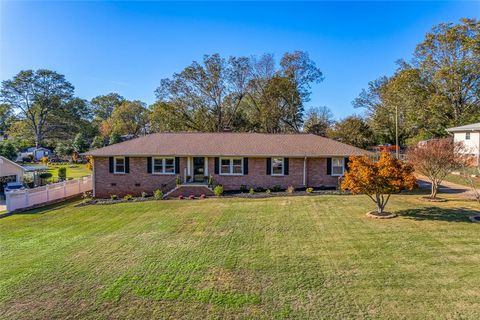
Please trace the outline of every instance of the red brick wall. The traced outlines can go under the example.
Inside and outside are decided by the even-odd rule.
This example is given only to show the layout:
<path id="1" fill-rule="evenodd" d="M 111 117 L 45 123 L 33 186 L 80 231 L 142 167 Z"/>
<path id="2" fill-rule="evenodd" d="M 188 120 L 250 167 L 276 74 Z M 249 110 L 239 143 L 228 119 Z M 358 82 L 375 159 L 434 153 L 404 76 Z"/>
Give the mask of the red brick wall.
<path id="1" fill-rule="evenodd" d="M 162 188 L 162 184 L 170 183 L 169 186 L 173 186 L 172 179 L 175 179 L 176 175 L 155 175 L 147 172 L 147 158 L 135 157 L 130 157 L 130 173 L 126 174 L 114 174 L 109 172 L 109 161 L 107 157 L 97 158 L 94 159 L 95 173 L 95 196 L 101 198 L 107 198 L 114 194 L 121 197 L 126 194 L 139 195 L 143 192 L 151 193 L 157 189 L 164 189 L 163 192 L 170 191 Z M 304 158 L 289 158 L 289 175 L 283 176 L 272 176 L 266 174 L 266 158 L 249 158 L 249 170 L 248 175 L 240 176 L 234 176 L 218 175 L 214 173 L 214 157 L 208 157 L 208 171 L 216 183 L 223 184 L 225 190 L 238 190 L 242 184 L 248 187 L 259 187 L 271 188 L 275 185 L 279 185 L 285 188 L 291 185 L 297 188 L 304 187 L 303 182 L 303 174 Z M 328 176 L 326 167 L 327 163 L 326 158 L 307 158 L 307 186 L 311 187 L 330 186 L 336 186 L 338 183 L 338 177 Z M 184 173 L 187 166 L 187 158 L 183 156 L 180 160 L 180 176 L 183 183 L 184 180 Z M 113 182 L 117 186 L 112 186 Z M 193 165 L 191 169 L 193 172 Z"/>
<path id="2" fill-rule="evenodd" d="M 215 182 L 223 185 L 225 190 L 235 190 L 239 189 L 241 185 L 246 185 L 248 188 L 253 187 L 258 187 L 271 188 L 275 185 L 279 185 L 285 188 L 289 186 L 294 186 L 295 188 L 304 187 L 303 182 L 304 158 L 289 158 L 289 175 L 281 176 L 266 175 L 266 158 L 249 158 L 249 166 L 248 175 L 238 176 L 230 176 L 214 174 L 214 159 L 209 157 L 209 173 L 213 178 Z M 338 183 L 338 177 L 326 176 L 327 171 L 326 168 L 327 162 L 326 158 L 309 158 L 307 161 L 307 186 L 311 187 L 330 186 L 336 186 Z"/>
<path id="3" fill-rule="evenodd" d="M 170 191 L 162 188 L 162 184 L 170 183 L 172 186 L 172 179 L 175 179 L 177 175 L 166 175 L 152 174 L 147 172 L 147 158 L 134 157 L 130 157 L 129 162 L 130 172 L 125 174 L 114 174 L 109 172 L 109 157 L 101 158 L 95 157 L 94 162 L 95 178 L 94 176 L 95 190 L 95 196 L 99 198 L 108 198 L 113 194 L 122 197 L 127 194 L 131 194 L 137 196 L 144 192 L 151 194 L 157 189 L 164 189 L 163 192 Z M 184 169 L 187 164 L 186 158 L 180 158 L 180 176 L 183 182 L 183 177 Z M 117 186 L 112 186 L 113 182 Z M 140 187 L 135 185 L 140 183 Z"/>

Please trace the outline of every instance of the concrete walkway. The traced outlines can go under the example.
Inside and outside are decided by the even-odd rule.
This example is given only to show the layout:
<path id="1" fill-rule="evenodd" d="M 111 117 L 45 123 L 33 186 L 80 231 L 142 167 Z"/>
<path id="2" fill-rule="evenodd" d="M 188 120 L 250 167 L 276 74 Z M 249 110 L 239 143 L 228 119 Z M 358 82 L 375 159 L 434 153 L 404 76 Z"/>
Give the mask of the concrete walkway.
<path id="1" fill-rule="evenodd" d="M 6 205 L 4 200 L 0 200 L 0 212 L 6 211 Z"/>
<path id="2" fill-rule="evenodd" d="M 441 194 L 449 194 L 469 199 L 475 199 L 475 195 L 473 191 L 469 187 L 453 183 L 447 181 L 443 181 L 438 189 L 438 196 L 441 197 Z M 417 175 L 417 182 L 420 188 L 422 189 L 431 190 L 431 184 L 425 176 Z"/>

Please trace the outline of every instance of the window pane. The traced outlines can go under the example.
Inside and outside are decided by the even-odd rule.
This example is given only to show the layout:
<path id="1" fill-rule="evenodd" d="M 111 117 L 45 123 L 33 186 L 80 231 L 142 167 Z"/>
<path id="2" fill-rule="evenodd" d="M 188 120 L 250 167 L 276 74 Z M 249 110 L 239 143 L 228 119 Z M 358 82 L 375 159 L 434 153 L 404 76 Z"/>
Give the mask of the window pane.
<path id="1" fill-rule="evenodd" d="M 125 159 L 123 158 L 115 158 L 115 172 L 120 173 L 124 173 L 125 171 Z"/>
<path id="2" fill-rule="evenodd" d="M 233 173 L 236 174 L 242 174 L 242 166 L 240 165 L 234 165 L 233 168 Z"/>
<path id="3" fill-rule="evenodd" d="M 165 161 L 165 173 L 174 173 L 175 171 L 175 162 L 174 158 L 166 158 Z"/>
<path id="4" fill-rule="evenodd" d="M 343 167 L 339 167 L 337 166 L 332 168 L 332 173 L 335 175 L 342 175 L 343 173 Z"/>
<path id="5" fill-rule="evenodd" d="M 221 173 L 224 174 L 229 174 L 230 172 L 230 167 L 228 164 L 227 166 L 223 165 L 221 167 Z"/>
<path id="6" fill-rule="evenodd" d="M 343 166 L 343 160 L 338 158 L 333 158 L 332 161 L 333 166 Z"/>
<path id="7" fill-rule="evenodd" d="M 162 159 L 156 158 L 154 159 L 153 160 L 153 172 L 156 173 L 162 173 L 163 170 L 163 166 Z"/>
<path id="8" fill-rule="evenodd" d="M 236 166 L 241 166 L 242 162 L 242 159 L 233 159 L 233 165 Z"/>
<path id="9" fill-rule="evenodd" d="M 276 174 L 279 175 L 283 174 L 283 158 L 273 158 L 272 161 L 272 174 Z"/>
<path id="10" fill-rule="evenodd" d="M 221 159 L 221 165 L 224 166 L 229 166 L 230 164 L 230 159 Z"/>

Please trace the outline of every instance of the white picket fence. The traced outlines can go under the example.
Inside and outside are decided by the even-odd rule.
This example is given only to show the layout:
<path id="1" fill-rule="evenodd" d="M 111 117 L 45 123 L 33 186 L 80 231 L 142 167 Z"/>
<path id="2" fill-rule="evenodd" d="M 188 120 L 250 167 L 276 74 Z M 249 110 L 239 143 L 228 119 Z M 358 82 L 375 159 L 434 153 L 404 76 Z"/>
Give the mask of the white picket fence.
<path id="1" fill-rule="evenodd" d="M 81 194 L 92 190 L 92 177 L 90 176 L 47 185 L 40 187 L 29 189 L 6 192 L 6 200 L 7 212 L 11 212 L 16 210 L 49 203 L 53 201 L 62 199 Z"/>

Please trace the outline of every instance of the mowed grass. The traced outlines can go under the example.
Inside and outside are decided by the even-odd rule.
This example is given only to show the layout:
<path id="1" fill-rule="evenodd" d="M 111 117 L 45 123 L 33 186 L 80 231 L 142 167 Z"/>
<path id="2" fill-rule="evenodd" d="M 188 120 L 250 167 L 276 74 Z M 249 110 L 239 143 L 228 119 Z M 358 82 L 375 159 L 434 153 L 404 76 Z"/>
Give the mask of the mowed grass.
<path id="1" fill-rule="evenodd" d="M 0 219 L 0 318 L 5 319 L 133 319 L 154 318 L 269 319 L 273 318 L 314 319 L 324 318 L 351 319 L 420 319 L 441 318 L 478 319 L 480 315 L 480 225 L 469 222 L 466 216 L 477 212 L 477 203 L 457 200 L 433 205 L 418 200 L 418 195 L 399 195 L 392 198 L 389 210 L 398 212 L 400 217 L 389 220 L 368 219 L 364 213 L 373 209 L 370 200 L 363 196 L 331 196 L 287 197 L 263 199 L 223 199 L 158 201 L 78 207 L 71 203 Z"/>
<path id="2" fill-rule="evenodd" d="M 91 175 L 93 173 L 87 168 L 86 164 L 76 164 L 72 165 L 64 164 L 50 164 L 49 163 L 48 168 L 46 171 L 52 174 L 52 179 L 56 180 L 58 177 L 58 169 L 62 167 L 66 167 L 66 172 L 67 178 L 77 178 Z M 40 163 L 41 164 L 28 164 L 25 166 L 44 166 L 44 165 Z"/>

